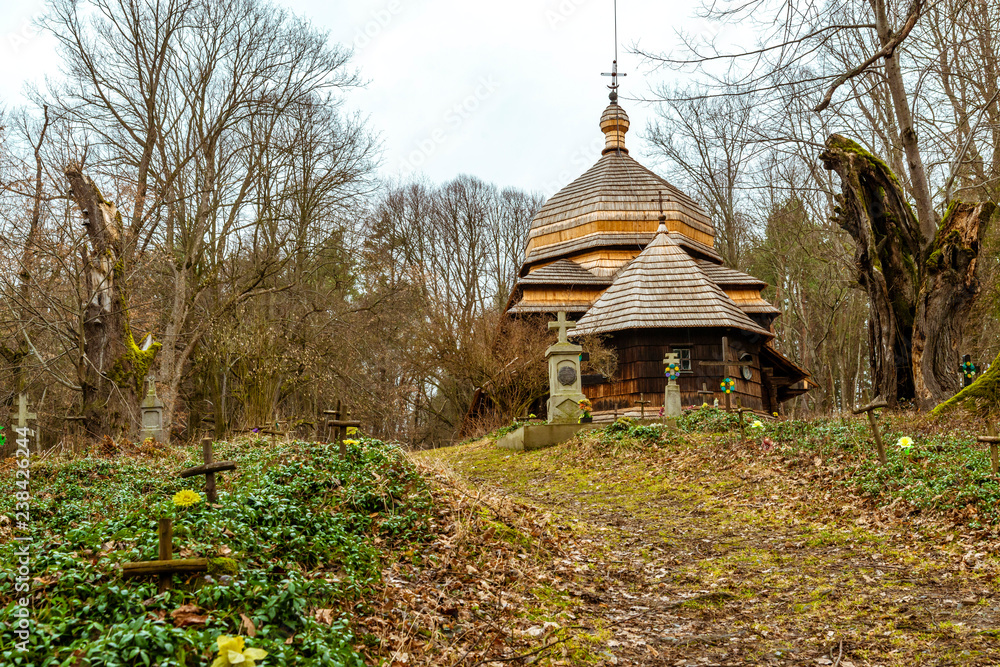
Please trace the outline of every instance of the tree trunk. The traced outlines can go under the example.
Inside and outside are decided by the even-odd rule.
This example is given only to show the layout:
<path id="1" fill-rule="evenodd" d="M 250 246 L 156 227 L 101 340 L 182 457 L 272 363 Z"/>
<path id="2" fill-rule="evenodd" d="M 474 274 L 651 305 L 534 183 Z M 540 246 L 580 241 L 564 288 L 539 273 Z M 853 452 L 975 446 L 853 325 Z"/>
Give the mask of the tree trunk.
<path id="1" fill-rule="evenodd" d="M 966 317 L 979 290 L 976 268 L 981 236 L 996 206 L 989 204 L 953 204 L 931 238 L 927 237 L 906 199 L 901 184 L 886 164 L 849 139 L 835 134 L 830 136 L 820 157 L 826 168 L 839 174 L 843 192 L 838 196 L 833 219 L 854 238 L 857 279 L 870 299 L 869 336 L 874 393 L 894 406 L 901 399 L 915 399 L 921 409 L 931 408 L 957 390 L 958 347 Z"/>
<path id="2" fill-rule="evenodd" d="M 130 323 L 125 252 L 125 233 L 121 216 L 115 204 L 105 199 L 94 181 L 84 174 L 79 164 L 70 164 L 64 171 L 70 185 L 70 196 L 81 210 L 90 245 L 83 250 L 88 300 L 83 313 L 84 350 L 79 372 L 83 398 L 82 413 L 86 430 L 91 437 L 109 436 L 118 437 L 134 435 L 140 422 L 138 401 L 144 379 L 161 344 L 156 343 L 146 350 L 141 350 L 133 338 Z"/>

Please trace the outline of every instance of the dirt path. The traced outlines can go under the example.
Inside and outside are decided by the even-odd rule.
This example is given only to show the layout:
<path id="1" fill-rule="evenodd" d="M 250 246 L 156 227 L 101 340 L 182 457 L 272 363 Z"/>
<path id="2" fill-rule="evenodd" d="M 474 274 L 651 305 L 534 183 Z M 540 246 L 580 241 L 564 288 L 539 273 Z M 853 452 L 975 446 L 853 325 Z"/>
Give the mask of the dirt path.
<path id="1" fill-rule="evenodd" d="M 914 665 L 1000 665 L 1000 595 L 995 542 L 965 540 L 961 535 L 927 523 L 919 528 L 890 511 L 872 512 L 846 490 L 823 483 L 823 462 L 789 469 L 787 461 L 740 452 L 706 438 L 681 447 L 653 449 L 574 443 L 538 452 L 513 454 L 484 443 L 440 450 L 420 457 L 447 465 L 471 484 L 513 497 L 552 515 L 551 521 L 565 531 L 564 557 L 553 562 L 551 579 L 536 581 L 528 593 L 557 606 L 602 650 L 593 652 L 597 663 L 658 665 L 835 665 L 839 667 Z M 567 657 L 552 663 L 577 664 Z"/>

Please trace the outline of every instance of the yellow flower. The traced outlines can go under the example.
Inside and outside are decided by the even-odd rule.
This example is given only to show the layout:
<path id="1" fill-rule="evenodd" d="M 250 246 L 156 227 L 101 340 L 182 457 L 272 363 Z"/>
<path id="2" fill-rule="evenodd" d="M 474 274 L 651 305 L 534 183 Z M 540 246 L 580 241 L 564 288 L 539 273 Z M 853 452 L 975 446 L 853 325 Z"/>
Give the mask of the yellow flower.
<path id="1" fill-rule="evenodd" d="M 757 429 L 763 428 L 764 426 L 760 420 L 755 420 L 751 425 L 752 428 Z"/>
<path id="2" fill-rule="evenodd" d="M 899 438 L 897 442 L 897 446 L 902 449 L 907 450 L 912 447 L 913 443 L 912 437 L 904 436 Z"/>
<path id="3" fill-rule="evenodd" d="M 347 435 L 353 435 L 357 434 L 359 428 L 355 427 L 347 427 L 346 432 Z"/>
<path id="4" fill-rule="evenodd" d="M 359 441 L 354 439 L 346 439 L 342 442 L 347 445 L 352 446 L 359 444 Z"/>
<path id="5" fill-rule="evenodd" d="M 264 650 L 253 648 L 244 648 L 244 638 L 240 636 L 232 637 L 225 635 L 220 635 L 217 640 L 219 654 L 210 667 L 255 667 L 257 661 L 261 660 L 268 654 Z"/>
<path id="6" fill-rule="evenodd" d="M 703 402 L 702 406 L 700 407 L 704 408 L 708 408 L 710 406 L 706 403 L 708 402 Z"/>
<path id="7" fill-rule="evenodd" d="M 188 489 L 185 489 L 175 494 L 172 499 L 175 505 L 181 507 L 187 507 L 201 502 L 202 498 L 199 493 Z"/>
<path id="8" fill-rule="evenodd" d="M 776 412 L 774 412 L 771 414 L 775 417 L 777 417 L 780 415 Z"/>

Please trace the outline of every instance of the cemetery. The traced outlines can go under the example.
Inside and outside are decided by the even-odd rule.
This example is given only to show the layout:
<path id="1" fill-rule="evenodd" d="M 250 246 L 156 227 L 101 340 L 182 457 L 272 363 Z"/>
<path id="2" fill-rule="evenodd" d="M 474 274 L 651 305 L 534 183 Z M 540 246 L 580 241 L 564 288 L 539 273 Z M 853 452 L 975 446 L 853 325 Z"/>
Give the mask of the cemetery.
<path id="1" fill-rule="evenodd" d="M 479 667 L 645 665 L 666 667 L 1000 665 L 1000 52 L 1000 3 L 872 1 L 794 10 L 762 1 L 679 10 L 673 3 L 479 3 L 356 3 L 51 0 L 1 47 L 0 150 L 0 667 Z M 12 26 L 31 3 L 9 3 L 0 14 Z M 599 52 L 612 62 L 608 73 L 587 67 Z"/>

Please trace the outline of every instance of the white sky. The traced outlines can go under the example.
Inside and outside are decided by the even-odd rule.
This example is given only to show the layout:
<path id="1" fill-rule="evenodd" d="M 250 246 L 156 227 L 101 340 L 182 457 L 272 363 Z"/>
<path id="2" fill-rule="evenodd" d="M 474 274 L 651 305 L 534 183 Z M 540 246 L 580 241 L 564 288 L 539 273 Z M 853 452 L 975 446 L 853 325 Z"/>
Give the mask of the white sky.
<path id="1" fill-rule="evenodd" d="M 552 194 L 599 159 L 602 140 L 597 121 L 608 102 L 605 72 L 610 71 L 614 43 L 612 0 L 281 0 L 277 2 L 330 32 L 331 39 L 356 46 L 354 61 L 369 84 L 349 97 L 350 106 L 369 116 L 371 128 L 383 138 L 383 175 L 422 173 L 438 183 L 465 172 L 496 183 Z M 0 0 L 0 105 L 10 108 L 24 103 L 23 86 L 59 74 L 52 39 L 35 31 L 30 21 L 44 10 L 44 0 Z M 676 46 L 675 26 L 696 32 L 711 27 L 691 19 L 694 3 L 671 0 L 620 0 L 617 32 L 621 46 L 637 42 L 651 51 L 666 51 Z M 650 152 L 640 137 L 653 111 L 628 97 L 647 95 L 651 86 L 665 81 L 666 72 L 643 73 L 637 58 L 619 48 L 619 69 L 629 74 L 622 81 L 621 102 L 632 121 L 627 143 L 633 156 L 653 168 Z"/>

